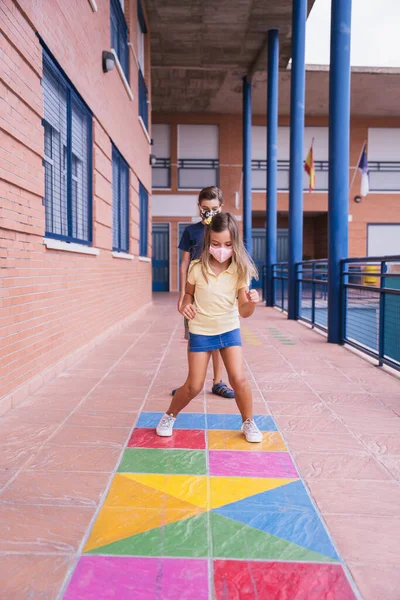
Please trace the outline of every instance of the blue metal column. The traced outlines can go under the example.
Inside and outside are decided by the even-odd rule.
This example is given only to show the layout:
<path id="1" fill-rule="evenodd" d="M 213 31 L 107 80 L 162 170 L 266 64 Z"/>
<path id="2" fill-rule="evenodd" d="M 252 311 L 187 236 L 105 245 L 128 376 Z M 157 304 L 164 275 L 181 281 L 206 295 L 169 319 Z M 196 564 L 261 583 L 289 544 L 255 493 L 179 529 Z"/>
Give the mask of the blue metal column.
<path id="1" fill-rule="evenodd" d="M 351 30 L 351 0 L 332 0 L 331 25 L 329 110 L 329 182 L 328 205 L 328 342 L 335 343 L 341 343 L 341 312 L 342 304 L 340 300 L 340 260 L 348 257 L 348 210 L 349 188 L 349 152 L 350 120 L 350 52 Z"/>
<path id="2" fill-rule="evenodd" d="M 251 80 L 244 76 L 243 81 L 243 227 L 244 243 L 248 252 L 251 256 L 252 250 L 252 184 L 251 179 L 252 143 L 251 139 L 252 115 L 251 90 Z"/>
<path id="3" fill-rule="evenodd" d="M 279 75 L 279 32 L 276 28 L 268 32 L 268 78 L 267 101 L 267 183 L 266 188 L 267 192 L 266 219 L 266 239 L 267 291 L 267 306 L 274 306 L 273 287 L 273 269 L 272 265 L 276 263 L 277 259 L 277 183 L 278 149 L 278 97 Z"/>
<path id="4" fill-rule="evenodd" d="M 296 263 L 302 262 L 303 230 L 303 203 L 304 135 L 305 89 L 305 40 L 307 9 L 307 0 L 293 0 L 292 21 L 292 53 L 291 86 L 290 131 L 290 163 L 289 186 L 289 260 L 288 283 L 288 319 L 296 319 L 298 311 L 297 284 L 296 279 Z"/>

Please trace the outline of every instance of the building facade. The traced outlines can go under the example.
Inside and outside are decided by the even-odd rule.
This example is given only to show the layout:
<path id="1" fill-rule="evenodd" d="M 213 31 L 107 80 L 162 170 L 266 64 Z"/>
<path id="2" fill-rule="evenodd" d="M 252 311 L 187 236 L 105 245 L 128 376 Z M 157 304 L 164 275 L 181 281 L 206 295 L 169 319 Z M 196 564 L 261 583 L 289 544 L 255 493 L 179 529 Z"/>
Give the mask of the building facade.
<path id="1" fill-rule="evenodd" d="M 151 169 L 149 158 L 151 145 L 150 106 L 150 44 L 144 5 L 136 0 L 84 0 L 42 2 L 3 0 L 0 11 L 2 42 L 1 88 L 0 231 L 1 295 L 0 314 L 0 393 L 3 409 L 23 398 L 29 384 L 39 386 L 41 377 L 49 377 L 68 355 L 90 343 L 151 301 Z"/>
<path id="2" fill-rule="evenodd" d="M 198 191 L 205 185 L 219 185 L 224 192 L 225 208 L 241 219 L 242 209 L 242 117 L 236 114 L 153 114 L 153 151 L 158 160 L 153 169 L 153 226 L 154 254 L 153 285 L 155 290 L 176 290 L 178 286 L 179 253 L 177 248 L 182 230 L 199 215 L 196 204 Z M 400 118 L 358 118 L 354 116 L 351 121 L 350 170 L 349 177 L 352 184 L 349 196 L 349 257 L 400 254 Z M 307 116 L 304 140 L 304 160 L 313 142 L 316 177 L 315 191 L 308 192 L 309 178 L 304 172 L 304 211 L 303 260 L 327 258 L 328 232 L 328 118 Z M 253 256 L 260 270 L 265 263 L 266 182 L 266 117 L 253 116 L 252 135 L 252 198 Z M 283 116 L 279 121 L 278 141 L 278 260 L 287 260 L 288 246 L 289 166 L 289 119 Z M 360 175 L 357 168 L 363 145 L 367 142 L 370 188 L 369 194 L 360 200 Z"/>

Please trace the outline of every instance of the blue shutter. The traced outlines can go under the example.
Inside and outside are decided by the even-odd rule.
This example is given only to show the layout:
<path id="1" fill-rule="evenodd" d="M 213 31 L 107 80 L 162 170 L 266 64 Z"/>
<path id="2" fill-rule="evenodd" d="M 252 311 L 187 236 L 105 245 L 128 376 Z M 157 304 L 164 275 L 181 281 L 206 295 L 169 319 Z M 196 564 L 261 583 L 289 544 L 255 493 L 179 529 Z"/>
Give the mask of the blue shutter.
<path id="1" fill-rule="evenodd" d="M 127 252 L 129 252 L 129 166 L 114 145 L 112 148 L 112 207 L 113 221 L 112 225 L 113 245 L 113 250 Z"/>
<path id="2" fill-rule="evenodd" d="M 110 0 L 110 20 L 111 42 L 111 47 L 115 50 L 126 78 L 129 83 L 129 65 L 128 42 L 128 29 L 124 14 L 119 0 Z"/>
<path id="3" fill-rule="evenodd" d="M 42 82 L 44 106 L 44 116 L 43 120 L 45 149 L 43 164 L 45 169 L 45 194 L 44 199 L 46 227 L 46 236 L 89 244 L 92 240 L 92 116 L 67 79 L 47 53 L 43 51 L 43 75 Z"/>
<path id="4" fill-rule="evenodd" d="M 140 254 L 142 256 L 147 256 L 148 252 L 148 193 L 144 187 L 140 182 L 140 190 L 139 194 L 140 198 Z"/>

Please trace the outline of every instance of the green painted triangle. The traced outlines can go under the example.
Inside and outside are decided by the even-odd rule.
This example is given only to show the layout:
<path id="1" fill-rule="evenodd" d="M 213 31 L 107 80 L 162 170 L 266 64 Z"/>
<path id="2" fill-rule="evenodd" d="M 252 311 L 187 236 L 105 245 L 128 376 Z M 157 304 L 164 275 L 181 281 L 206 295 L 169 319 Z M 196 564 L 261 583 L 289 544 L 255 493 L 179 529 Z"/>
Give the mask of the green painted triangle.
<path id="1" fill-rule="evenodd" d="M 194 517 L 176 522 L 132 536 L 95 549 L 87 553 L 92 555 L 139 556 L 196 557 L 208 557 L 208 512 Z"/>
<path id="2" fill-rule="evenodd" d="M 321 562 L 335 563 L 336 561 L 316 552 L 311 551 L 296 544 L 222 516 L 214 512 L 210 513 L 213 548 L 213 558 L 255 559 Z"/>

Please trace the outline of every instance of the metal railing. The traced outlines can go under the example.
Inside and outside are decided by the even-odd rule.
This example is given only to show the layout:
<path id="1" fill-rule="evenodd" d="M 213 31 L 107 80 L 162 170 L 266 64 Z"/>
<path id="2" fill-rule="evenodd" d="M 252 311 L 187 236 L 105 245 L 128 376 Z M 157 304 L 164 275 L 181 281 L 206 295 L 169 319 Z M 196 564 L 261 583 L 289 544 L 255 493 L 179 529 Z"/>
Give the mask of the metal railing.
<path id="1" fill-rule="evenodd" d="M 274 305 L 280 308 L 284 311 L 288 311 L 288 262 L 275 263 L 277 264 L 272 265 L 273 271 L 273 299 Z"/>
<path id="2" fill-rule="evenodd" d="M 305 261 L 296 264 L 297 308 L 298 306 L 297 318 L 325 331 L 327 330 L 328 316 L 328 303 L 327 299 L 328 285 L 328 264 L 326 259 L 321 260 L 313 260 Z"/>
<path id="3" fill-rule="evenodd" d="M 400 256 L 389 256 L 387 257 L 368 257 L 347 259 L 342 261 L 341 268 L 343 330 L 342 335 L 343 342 L 353 346 L 378 360 L 381 365 L 386 364 L 400 371 Z"/>
<path id="4" fill-rule="evenodd" d="M 178 161 L 178 189 L 200 189 L 206 186 L 214 185 L 218 186 L 219 180 L 219 159 L 196 159 L 180 158 Z"/>

